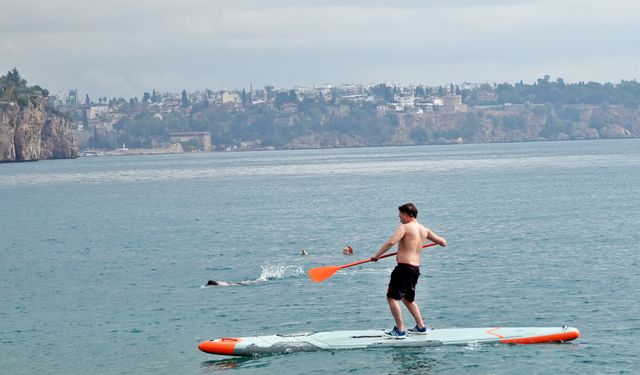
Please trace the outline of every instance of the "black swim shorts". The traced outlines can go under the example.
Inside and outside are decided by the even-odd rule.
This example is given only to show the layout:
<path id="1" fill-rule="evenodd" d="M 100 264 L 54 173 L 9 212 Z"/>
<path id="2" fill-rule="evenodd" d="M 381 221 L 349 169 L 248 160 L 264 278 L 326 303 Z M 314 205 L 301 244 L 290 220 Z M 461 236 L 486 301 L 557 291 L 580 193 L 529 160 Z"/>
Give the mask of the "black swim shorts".
<path id="1" fill-rule="evenodd" d="M 415 289 L 420 273 L 420 267 L 408 264 L 399 263 L 394 269 L 391 275 L 387 293 L 387 297 L 397 300 L 400 300 L 404 297 L 408 302 L 413 302 L 415 298 Z"/>

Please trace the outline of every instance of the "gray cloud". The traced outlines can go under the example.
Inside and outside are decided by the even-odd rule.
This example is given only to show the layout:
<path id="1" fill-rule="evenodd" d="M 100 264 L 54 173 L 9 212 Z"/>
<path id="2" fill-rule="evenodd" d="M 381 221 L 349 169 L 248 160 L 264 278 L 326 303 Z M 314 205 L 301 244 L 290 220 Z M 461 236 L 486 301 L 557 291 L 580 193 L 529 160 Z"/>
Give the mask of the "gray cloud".
<path id="1" fill-rule="evenodd" d="M 76 88 L 93 96 L 138 96 L 152 89 L 164 91 L 253 87 L 269 84 L 280 86 L 354 82 L 368 83 L 384 81 L 438 85 L 450 82 L 510 82 L 522 80 L 530 82 L 547 74 L 570 81 L 615 81 L 637 78 L 640 54 L 635 37 L 640 28 L 635 19 L 640 12 L 640 3 L 630 0 L 595 1 L 551 0 L 510 1 L 504 0 L 454 1 L 326 1 L 262 0 L 228 1 L 195 0 L 177 1 L 140 0 L 134 1 L 25 0 L 17 1 L 0 0 L 0 69 L 8 70 L 15 65 L 32 84 L 40 84 L 52 91 Z"/>

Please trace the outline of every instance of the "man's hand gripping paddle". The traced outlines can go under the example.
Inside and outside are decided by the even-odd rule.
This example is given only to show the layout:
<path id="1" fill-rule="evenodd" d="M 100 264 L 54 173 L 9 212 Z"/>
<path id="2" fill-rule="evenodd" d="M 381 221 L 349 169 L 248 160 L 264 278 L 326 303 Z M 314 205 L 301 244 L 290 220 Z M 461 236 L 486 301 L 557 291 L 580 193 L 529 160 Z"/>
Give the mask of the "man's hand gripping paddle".
<path id="1" fill-rule="evenodd" d="M 313 268 L 307 271 L 308 274 L 312 281 L 316 283 L 324 281 L 332 276 L 341 269 L 350 267 L 373 261 L 372 258 L 367 258 L 369 259 L 362 260 L 347 264 L 338 266 L 325 266 Z M 397 252 L 393 252 L 395 253 L 386 254 L 377 258 L 380 259 L 397 255 Z M 435 243 L 431 243 L 423 246 L 423 248 L 431 247 L 437 244 Z"/>

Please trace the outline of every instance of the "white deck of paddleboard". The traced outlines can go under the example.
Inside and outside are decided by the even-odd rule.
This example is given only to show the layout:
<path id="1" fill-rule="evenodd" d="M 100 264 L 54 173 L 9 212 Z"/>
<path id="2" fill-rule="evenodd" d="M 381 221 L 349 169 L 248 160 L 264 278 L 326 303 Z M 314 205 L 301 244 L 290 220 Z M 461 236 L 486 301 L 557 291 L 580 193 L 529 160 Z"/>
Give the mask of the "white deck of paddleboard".
<path id="1" fill-rule="evenodd" d="M 572 332 L 579 332 L 574 328 L 564 326 L 560 327 L 497 327 L 436 329 L 428 330 L 425 335 L 411 334 L 403 339 L 393 338 L 385 335 L 383 330 L 351 330 L 285 335 L 274 335 L 238 337 L 233 349 L 233 355 L 246 355 L 268 353 L 283 353 L 301 351 L 352 349 L 376 347 L 420 347 L 450 345 L 466 345 L 470 343 L 501 343 L 507 340 L 550 336 Z M 210 353 L 218 354 L 214 346 Z"/>

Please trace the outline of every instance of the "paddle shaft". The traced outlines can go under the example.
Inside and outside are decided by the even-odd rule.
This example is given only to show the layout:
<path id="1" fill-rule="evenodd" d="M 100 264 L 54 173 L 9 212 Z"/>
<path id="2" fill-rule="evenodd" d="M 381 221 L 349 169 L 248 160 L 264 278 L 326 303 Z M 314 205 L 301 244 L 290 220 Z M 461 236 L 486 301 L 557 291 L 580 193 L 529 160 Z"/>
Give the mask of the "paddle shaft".
<path id="1" fill-rule="evenodd" d="M 339 266 L 327 266 L 317 267 L 309 270 L 307 273 L 313 282 L 320 282 L 326 280 L 334 274 L 339 270 L 345 268 L 350 267 L 369 262 L 374 260 L 370 258 Z M 397 252 L 389 254 L 387 254 L 379 257 L 378 259 L 384 258 L 392 256 L 397 255 Z M 436 245 L 436 243 L 431 243 L 423 246 L 422 248 L 424 248 Z"/>
<path id="2" fill-rule="evenodd" d="M 348 264 L 340 266 L 339 267 L 338 269 L 341 269 L 350 267 L 373 261 L 370 257 L 369 259 L 366 259 L 358 261 Z M 386 254 L 379 257 L 378 260 L 396 255 L 397 255 L 397 252 L 393 252 L 395 253 Z M 434 243 L 427 244 L 422 247 L 423 248 L 431 247 L 432 246 L 436 245 L 435 241 Z"/>

